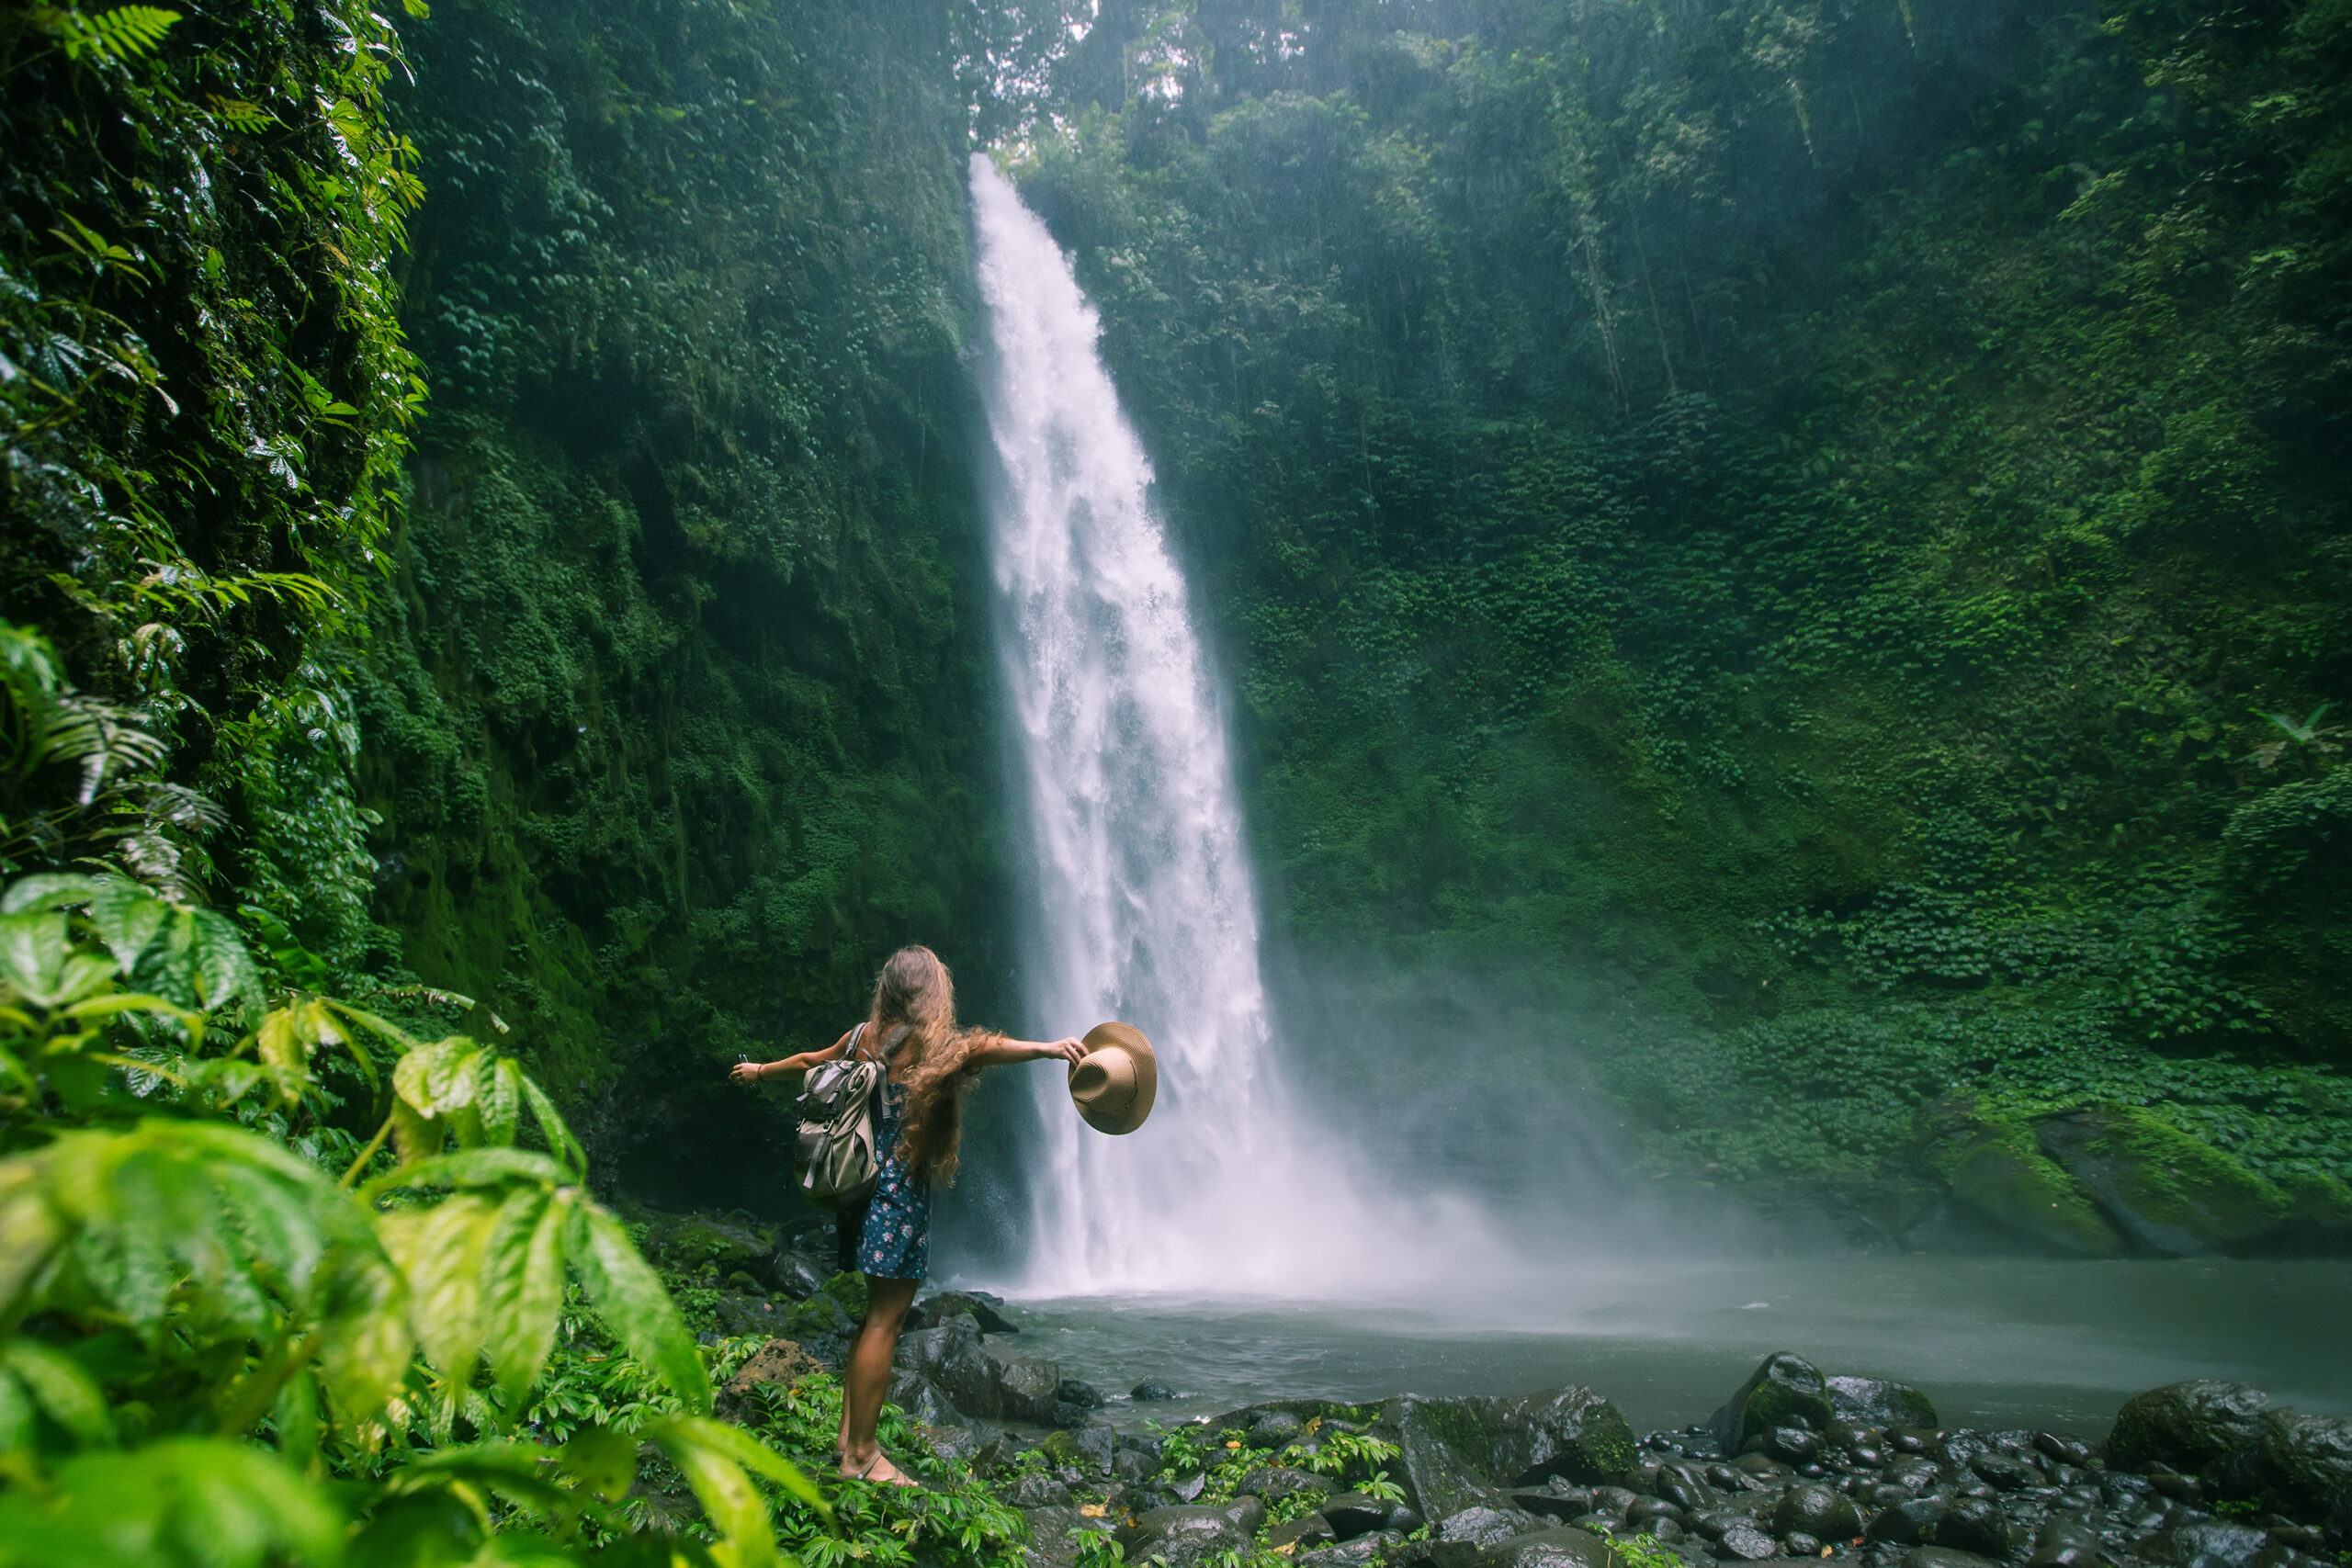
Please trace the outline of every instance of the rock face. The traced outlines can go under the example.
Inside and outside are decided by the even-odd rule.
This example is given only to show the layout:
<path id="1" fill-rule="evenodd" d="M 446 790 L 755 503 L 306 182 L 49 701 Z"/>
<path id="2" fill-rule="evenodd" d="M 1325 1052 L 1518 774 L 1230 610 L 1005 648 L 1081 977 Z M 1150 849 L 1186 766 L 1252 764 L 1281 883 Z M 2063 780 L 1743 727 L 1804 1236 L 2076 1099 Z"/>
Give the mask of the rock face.
<path id="1" fill-rule="evenodd" d="M 1491 1442 L 1472 1402 L 1460 1399 L 1426 1399 L 1408 1394 L 1385 1407 L 1374 1432 L 1400 1448 L 1396 1477 L 1413 1508 L 1434 1521 L 1490 1502 Z"/>
<path id="2" fill-rule="evenodd" d="M 2222 1152 L 2135 1109 L 2103 1107 L 2047 1120 L 2036 1129 L 2041 1151 L 2064 1168 L 2092 1196 L 2106 1217 L 2144 1250 L 2166 1256 L 2199 1256 L 2246 1243 L 2279 1228 L 2291 1206 L 2284 1193 Z"/>
<path id="3" fill-rule="evenodd" d="M 1836 1420 L 1859 1427 L 1908 1427 L 1932 1428 L 1939 1425 L 1933 1404 L 1919 1391 L 1900 1383 L 1871 1379 L 1840 1376 L 1827 1378 L 1826 1390 Z"/>
<path id="4" fill-rule="evenodd" d="M 1636 1455 L 1635 1437 L 1628 1422 L 1612 1404 L 1588 1388 L 1571 1386 L 1539 1393 L 1518 1400 L 1494 1400 L 1481 1412 L 1489 1440 L 1488 1471 L 1493 1479 L 1512 1485 L 1531 1485 L 1554 1477 L 1589 1483 L 1611 1480 L 1633 1464 Z"/>
<path id="5" fill-rule="evenodd" d="M 1061 1382 L 1058 1367 L 1052 1360 L 982 1342 L 973 1317 L 959 1314 L 941 1326 L 900 1335 L 896 1359 L 897 1366 L 916 1371 L 942 1391 L 957 1410 L 969 1416 L 1049 1425 L 1055 1417 L 1055 1393 Z"/>
<path id="6" fill-rule="evenodd" d="M 1727 1453 L 1737 1452 L 1750 1438 L 1761 1437 L 1776 1427 L 1795 1427 L 1816 1432 L 1826 1429 L 1834 1416 L 1823 1375 L 1811 1363 L 1785 1351 L 1768 1358 L 1714 1416 L 1712 1425 L 1716 1440 Z"/>
<path id="7" fill-rule="evenodd" d="M 2338 1499 L 2352 1499 L 2352 1418 L 2303 1415 L 2290 1408 L 2266 1410 L 2259 1421 L 2251 1445 L 2237 1451 L 2224 1468 L 2224 1476 L 2240 1490 L 2260 1498 L 2271 1506 L 2300 1517 L 2324 1516 Z"/>

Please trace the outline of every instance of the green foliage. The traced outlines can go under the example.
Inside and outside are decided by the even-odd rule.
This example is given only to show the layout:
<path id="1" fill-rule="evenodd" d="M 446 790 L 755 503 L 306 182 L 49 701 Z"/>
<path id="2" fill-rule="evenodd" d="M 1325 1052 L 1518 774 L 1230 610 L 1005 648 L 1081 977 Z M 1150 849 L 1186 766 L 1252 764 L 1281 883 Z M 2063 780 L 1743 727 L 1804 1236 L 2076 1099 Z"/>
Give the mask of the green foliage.
<path id="1" fill-rule="evenodd" d="M 2352 924 L 2321 892 L 2344 836 L 2325 827 L 2346 677 L 2344 437 L 2344 247 L 2343 13 L 2129 5 L 2091 18 L 2028 6 L 1806 14 L 1761 1 L 1672 14 L 1634 3 L 1376 17 L 1336 13 L 1295 51 L 1254 47 L 1270 10 L 1174 4 L 1139 7 L 1072 51 L 1065 89 L 1097 104 L 1023 148 L 1014 172 L 1076 260 L 1237 671 L 1247 787 L 1274 921 L 1297 939 L 1313 1017 L 1335 991 L 1404 1037 L 1486 1036 L 1500 1073 L 1572 1076 L 1591 1062 L 1652 1124 L 1651 1160 L 1709 1179 L 1919 1174 L 1922 1107 L 1946 1092 L 2117 1094 L 2200 1136 L 2227 1122 L 2207 1095 L 2259 1095 L 2278 1062 L 2352 1062 Z M 2213 1063 L 2214 1084 L 2172 1092 L 2182 1055 Z M 2293 1161 L 2327 1113 L 2254 1157 Z M 1344 1024 L 1330 1049 L 1376 1062 Z"/>
<path id="2" fill-rule="evenodd" d="M 709 1420 L 710 1374 L 676 1310 L 617 1219 L 587 1196 L 581 1148 L 543 1091 L 515 1063 L 460 1036 L 425 1043 L 356 1007 L 301 992 L 273 994 L 229 922 L 118 877 L 51 874 L 20 879 L 0 893 L 0 1074 L 9 1084 L 0 1164 L 0 1562 L 149 1563 L 443 1561 L 584 1562 L 636 1528 L 619 1506 L 647 1442 L 689 1489 L 708 1533 L 691 1554 L 732 1568 L 778 1562 L 768 1489 L 789 1495 L 822 1531 L 831 1509 L 797 1467 L 746 1432 Z M 582 1401 L 556 1354 L 587 1339 L 631 1364 L 634 1398 Z M 318 1136 L 340 1115 L 382 1106 L 381 1124 L 368 1145 Z"/>

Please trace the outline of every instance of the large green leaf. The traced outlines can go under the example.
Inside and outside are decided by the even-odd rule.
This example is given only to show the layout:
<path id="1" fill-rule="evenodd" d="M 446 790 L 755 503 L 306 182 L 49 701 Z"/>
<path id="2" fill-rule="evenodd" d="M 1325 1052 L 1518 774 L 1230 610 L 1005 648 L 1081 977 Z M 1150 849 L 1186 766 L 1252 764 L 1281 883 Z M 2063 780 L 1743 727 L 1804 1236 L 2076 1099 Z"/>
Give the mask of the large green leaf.
<path id="1" fill-rule="evenodd" d="M 261 1449 L 227 1440 L 177 1438 L 126 1453 L 107 1452 L 81 1456 L 59 1467 L 42 1490 L 17 1486 L 0 1495 L 0 1566 L 21 1568 L 330 1568 L 343 1560 L 344 1519 L 328 1494 Z"/>
<path id="2" fill-rule="evenodd" d="M 709 1380 L 692 1337 L 670 1295 L 616 1218 L 593 1202 L 582 1201 L 574 1211 L 569 1240 L 573 1264 L 599 1316 L 633 1356 L 654 1371 L 693 1415 L 707 1415 L 714 1401 Z"/>

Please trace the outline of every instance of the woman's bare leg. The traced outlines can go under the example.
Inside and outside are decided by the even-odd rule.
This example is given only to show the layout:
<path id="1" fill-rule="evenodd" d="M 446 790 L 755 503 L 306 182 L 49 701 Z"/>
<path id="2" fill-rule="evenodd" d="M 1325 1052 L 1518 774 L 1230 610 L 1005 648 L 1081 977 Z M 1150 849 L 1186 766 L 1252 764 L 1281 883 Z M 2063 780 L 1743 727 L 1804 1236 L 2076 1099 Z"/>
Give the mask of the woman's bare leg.
<path id="1" fill-rule="evenodd" d="M 843 1475 L 912 1484 L 888 1460 L 881 1456 L 875 1438 L 879 1413 L 888 1385 L 895 1349 L 905 1314 L 911 1304 L 919 1281 L 867 1277 L 868 1308 L 851 1349 L 845 1379 L 840 1465 Z"/>

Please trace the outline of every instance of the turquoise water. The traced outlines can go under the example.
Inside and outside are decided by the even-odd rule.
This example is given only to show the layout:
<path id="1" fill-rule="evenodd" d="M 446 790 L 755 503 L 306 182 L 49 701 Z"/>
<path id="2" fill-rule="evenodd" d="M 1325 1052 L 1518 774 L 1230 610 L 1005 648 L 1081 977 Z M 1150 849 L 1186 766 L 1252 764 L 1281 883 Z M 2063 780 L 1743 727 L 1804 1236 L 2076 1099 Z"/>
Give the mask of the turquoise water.
<path id="1" fill-rule="evenodd" d="M 2189 1376 L 2246 1380 L 2310 1412 L 2352 1415 L 2352 1262 L 2215 1260 L 2082 1263 L 1903 1256 L 1821 1261 L 1778 1259 L 1691 1268 L 1569 1270 L 1453 1288 L 1431 1280 L 1396 1304 L 1130 1297 L 1016 1301 L 1023 1348 L 1045 1353 L 1115 1399 L 1109 1414 L 1122 1426 L 1209 1414 L 1270 1396 L 1318 1396 L 1361 1401 L 1406 1391 L 1432 1394 L 1521 1393 L 1567 1382 L 1586 1383 L 1615 1400 L 1640 1430 L 1704 1420 L 1766 1353 L 1793 1349 L 1830 1373 L 1891 1377 L 1923 1389 L 1949 1425 L 2045 1427 L 2096 1438 L 2125 1397 Z M 1123 1394 L 1144 1379 L 1172 1385 L 1186 1396 L 1170 1404 L 1132 1404 Z"/>

